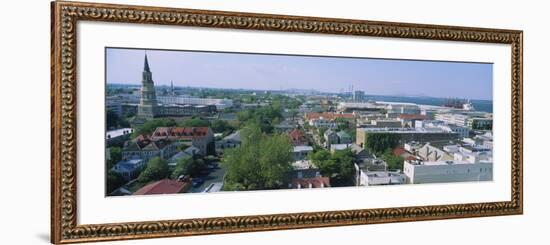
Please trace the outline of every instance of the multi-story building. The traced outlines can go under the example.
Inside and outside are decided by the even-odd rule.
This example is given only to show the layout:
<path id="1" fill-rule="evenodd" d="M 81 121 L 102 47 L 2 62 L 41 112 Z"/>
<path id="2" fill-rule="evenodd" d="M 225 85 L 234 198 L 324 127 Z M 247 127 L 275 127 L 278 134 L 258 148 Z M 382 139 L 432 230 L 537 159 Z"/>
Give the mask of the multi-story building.
<path id="1" fill-rule="evenodd" d="M 438 128 L 429 129 L 423 128 L 356 128 L 356 144 L 364 147 L 369 135 L 374 134 L 389 134 L 396 135 L 398 142 L 402 145 L 407 142 L 416 141 L 420 143 L 424 143 L 432 141 L 446 141 L 455 140 L 460 137 L 457 133 L 449 132 L 443 130 Z"/>
<path id="2" fill-rule="evenodd" d="M 493 122 L 492 118 L 486 118 L 477 117 L 473 118 L 469 118 L 466 124 L 468 125 L 466 126 L 472 129 L 475 129 L 492 130 Z"/>
<path id="3" fill-rule="evenodd" d="M 416 121 L 415 126 L 417 128 L 439 128 L 445 131 L 450 132 L 456 133 L 460 135 L 460 137 L 466 138 L 470 136 L 469 135 L 470 130 L 468 127 L 453 125 L 455 124 L 448 124 L 442 121 L 432 120 L 429 120 L 425 121 Z"/>
<path id="4" fill-rule="evenodd" d="M 333 144 L 337 144 L 339 143 L 339 139 L 337 133 L 331 129 L 329 129 L 324 132 L 323 136 L 325 140 L 325 145 L 328 146 L 332 145 Z"/>
<path id="5" fill-rule="evenodd" d="M 434 116 L 436 120 L 441 121 L 447 124 L 451 124 L 456 125 L 462 127 L 468 127 L 468 121 L 471 117 L 467 114 L 455 113 L 438 113 Z"/>
<path id="6" fill-rule="evenodd" d="M 149 138 L 142 136 L 138 136 L 137 138 L 131 141 L 126 142 L 123 148 L 122 153 L 122 159 L 142 159 L 146 162 L 154 157 L 160 157 L 163 159 L 167 159 L 174 155 L 176 151 L 176 145 L 172 141 L 166 140 L 152 140 Z"/>
<path id="7" fill-rule="evenodd" d="M 398 120 L 392 119 L 374 119 L 376 120 L 371 120 L 370 124 L 362 125 L 364 127 L 383 128 L 398 128 L 402 127 L 402 122 Z"/>
<path id="8" fill-rule="evenodd" d="M 218 110 L 222 110 L 233 106 L 233 100 L 227 99 L 203 98 L 199 98 L 187 96 L 177 96 L 174 95 L 170 96 L 160 96 L 156 99 L 162 104 L 165 105 L 183 105 L 214 106 Z"/>
<path id="9" fill-rule="evenodd" d="M 151 139 L 156 141 L 159 140 L 166 140 L 180 142 L 189 142 L 200 150 L 199 154 L 204 155 L 212 154 L 215 149 L 214 136 L 212 130 L 208 127 L 158 127 L 151 136 Z"/>
<path id="10" fill-rule="evenodd" d="M 111 170 L 119 174 L 127 181 L 131 180 L 137 177 L 145 167 L 147 162 L 140 158 L 132 158 L 134 159 L 130 159 L 122 160 L 114 165 Z"/>
<path id="11" fill-rule="evenodd" d="M 478 181 L 491 181 L 493 176 L 492 171 L 493 164 L 491 160 L 469 162 L 471 161 L 433 161 L 429 162 L 414 160 L 406 160 L 404 163 L 404 172 L 407 179 L 407 183 L 417 184 L 424 183 L 440 183 L 455 182 Z"/>
<path id="12" fill-rule="evenodd" d="M 397 114 L 395 115 L 404 114 L 420 114 L 420 108 L 418 105 L 410 103 L 389 103 L 388 101 L 388 105 L 386 107 L 387 112 L 390 114 Z"/>
<path id="13" fill-rule="evenodd" d="M 337 128 L 337 124 L 335 120 L 330 119 L 326 119 L 322 117 L 318 118 L 309 120 L 308 124 L 311 126 L 318 128 L 326 128 L 333 129 Z"/>

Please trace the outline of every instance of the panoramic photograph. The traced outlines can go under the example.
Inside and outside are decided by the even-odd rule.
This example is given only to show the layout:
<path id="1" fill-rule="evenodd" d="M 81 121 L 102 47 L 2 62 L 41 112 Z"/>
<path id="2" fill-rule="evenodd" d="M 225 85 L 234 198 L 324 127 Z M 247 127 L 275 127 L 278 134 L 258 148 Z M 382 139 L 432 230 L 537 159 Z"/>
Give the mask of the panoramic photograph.
<path id="1" fill-rule="evenodd" d="M 107 47 L 105 51 L 105 196 L 119 196 L 265 190 L 335 188 L 339 187 L 376 188 L 389 185 L 430 184 L 493 181 L 493 64 L 485 63 L 294 55 L 146 49 Z"/>

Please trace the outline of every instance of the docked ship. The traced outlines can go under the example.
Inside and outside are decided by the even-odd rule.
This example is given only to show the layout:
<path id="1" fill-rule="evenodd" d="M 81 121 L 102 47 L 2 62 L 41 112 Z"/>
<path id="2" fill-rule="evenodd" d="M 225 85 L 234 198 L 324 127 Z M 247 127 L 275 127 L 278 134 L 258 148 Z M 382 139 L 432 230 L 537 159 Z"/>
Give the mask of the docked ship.
<path id="1" fill-rule="evenodd" d="M 470 100 L 466 100 L 455 98 L 449 98 L 446 103 L 441 106 L 446 107 L 460 109 L 471 111 L 475 109 L 473 105 Z"/>

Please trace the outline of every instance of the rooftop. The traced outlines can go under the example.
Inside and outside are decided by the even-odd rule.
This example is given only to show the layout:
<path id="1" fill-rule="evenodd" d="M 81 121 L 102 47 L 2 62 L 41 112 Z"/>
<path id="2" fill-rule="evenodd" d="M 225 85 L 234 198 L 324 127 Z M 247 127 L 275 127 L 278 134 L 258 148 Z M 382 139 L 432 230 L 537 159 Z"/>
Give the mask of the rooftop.
<path id="1" fill-rule="evenodd" d="M 180 193 L 185 190 L 191 187 L 192 184 L 190 182 L 186 182 L 167 179 L 161 180 L 147 185 L 134 192 L 133 195 L 139 195 L 162 194 L 171 194 Z"/>
<path id="2" fill-rule="evenodd" d="M 330 180 L 328 177 L 324 177 L 318 176 L 320 177 L 308 178 L 292 179 L 292 185 L 296 188 L 317 188 L 330 187 Z"/>
<path id="3" fill-rule="evenodd" d="M 307 160 L 299 160 L 301 161 L 296 161 L 290 164 L 292 165 L 293 169 L 297 170 L 304 169 L 309 169 L 314 168 L 314 166 L 311 161 Z"/>
<path id="4" fill-rule="evenodd" d="M 313 147 L 311 146 L 300 145 L 298 146 L 294 146 L 293 148 L 293 152 L 298 152 L 309 151 L 313 151 Z"/>
<path id="5" fill-rule="evenodd" d="M 115 138 L 124 135 L 132 133 L 132 128 L 120 128 L 122 129 L 111 130 L 106 132 L 106 138 Z"/>

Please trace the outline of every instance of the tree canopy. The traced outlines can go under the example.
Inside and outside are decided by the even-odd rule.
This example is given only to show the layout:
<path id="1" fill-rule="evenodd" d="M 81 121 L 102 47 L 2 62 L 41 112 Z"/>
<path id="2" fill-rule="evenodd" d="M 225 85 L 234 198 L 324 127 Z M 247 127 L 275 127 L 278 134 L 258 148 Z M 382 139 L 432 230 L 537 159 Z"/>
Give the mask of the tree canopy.
<path id="1" fill-rule="evenodd" d="M 366 135 L 366 137 L 365 148 L 376 154 L 383 154 L 386 150 L 390 149 L 390 150 L 395 148 L 398 145 L 399 141 L 399 136 L 395 134 L 387 133 L 370 133 Z"/>
<path id="2" fill-rule="evenodd" d="M 336 186 L 348 186 L 353 184 L 353 177 L 355 174 L 355 169 L 353 163 L 354 157 L 354 153 L 349 149 L 342 150 L 340 151 L 336 151 L 332 154 L 326 150 L 323 149 L 315 152 L 309 155 L 309 159 L 320 169 L 321 175 L 329 177 L 331 181 L 331 185 Z"/>
<path id="3" fill-rule="evenodd" d="M 262 132 L 267 133 L 272 133 L 274 124 L 282 119 L 282 111 L 280 103 L 275 102 L 268 106 L 263 106 L 259 108 L 254 108 L 245 110 L 237 113 L 237 117 L 241 125 L 245 125 L 254 124 L 259 126 Z"/>
<path id="4" fill-rule="evenodd" d="M 106 186 L 107 194 L 111 193 L 112 192 L 126 183 L 126 181 L 121 175 L 116 172 L 109 170 L 108 170 L 106 178 Z"/>
<path id="5" fill-rule="evenodd" d="M 210 122 L 207 120 L 199 118 L 193 118 L 184 120 L 178 122 L 178 126 L 183 127 L 210 127 Z"/>
<path id="6" fill-rule="evenodd" d="M 387 164 L 387 168 L 391 170 L 403 170 L 404 160 L 404 158 L 403 157 L 394 155 L 392 151 L 388 149 L 384 153 L 381 157 Z"/>
<path id="7" fill-rule="evenodd" d="M 144 184 L 152 181 L 159 180 L 163 179 L 167 177 L 169 173 L 168 165 L 167 162 L 159 157 L 155 157 L 148 161 L 148 162 L 146 167 L 137 178 L 137 182 Z"/>
<path id="8" fill-rule="evenodd" d="M 240 147 L 226 150 L 222 163 L 222 166 L 226 169 L 226 173 L 224 187 L 225 190 L 244 190 L 273 189 L 280 188 L 287 180 L 287 173 L 292 169 L 291 165 L 292 159 L 291 151 L 292 147 L 287 136 L 283 135 L 269 135 L 262 133 L 260 126 L 252 124 L 245 127 L 241 130 L 241 135 L 242 143 Z"/>
<path id="9" fill-rule="evenodd" d="M 128 121 L 125 118 L 121 117 L 115 112 L 111 110 L 107 110 L 106 115 L 106 123 L 107 129 L 120 128 L 125 127 L 129 127 L 130 125 Z"/>

